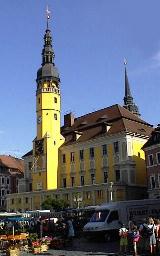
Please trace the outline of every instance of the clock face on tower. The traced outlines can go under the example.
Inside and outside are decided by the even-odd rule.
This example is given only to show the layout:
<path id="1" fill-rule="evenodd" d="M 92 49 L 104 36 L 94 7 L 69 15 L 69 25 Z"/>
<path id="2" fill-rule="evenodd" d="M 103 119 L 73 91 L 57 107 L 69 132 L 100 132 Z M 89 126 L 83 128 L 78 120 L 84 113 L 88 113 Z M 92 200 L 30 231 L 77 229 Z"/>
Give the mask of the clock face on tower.
<path id="1" fill-rule="evenodd" d="M 35 143 L 35 153 L 36 155 L 40 155 L 44 153 L 44 140 L 42 139 L 40 140 L 36 140 Z"/>

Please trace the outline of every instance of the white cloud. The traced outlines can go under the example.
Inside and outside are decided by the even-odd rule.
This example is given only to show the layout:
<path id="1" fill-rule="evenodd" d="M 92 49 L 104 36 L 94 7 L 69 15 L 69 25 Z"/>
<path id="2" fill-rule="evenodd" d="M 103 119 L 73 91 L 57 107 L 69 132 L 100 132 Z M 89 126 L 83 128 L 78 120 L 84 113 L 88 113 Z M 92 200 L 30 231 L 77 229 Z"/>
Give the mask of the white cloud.
<path id="1" fill-rule="evenodd" d="M 152 65 L 151 66 L 152 68 L 156 68 L 160 67 L 160 50 L 158 50 L 153 56 L 151 59 L 152 63 L 151 62 Z"/>
<path id="2" fill-rule="evenodd" d="M 159 68 L 160 68 L 160 50 L 159 50 L 151 56 L 150 57 L 150 58 L 144 60 L 140 63 L 138 67 L 131 71 L 132 74 L 137 74 L 146 73 L 150 71 L 153 71 Z"/>

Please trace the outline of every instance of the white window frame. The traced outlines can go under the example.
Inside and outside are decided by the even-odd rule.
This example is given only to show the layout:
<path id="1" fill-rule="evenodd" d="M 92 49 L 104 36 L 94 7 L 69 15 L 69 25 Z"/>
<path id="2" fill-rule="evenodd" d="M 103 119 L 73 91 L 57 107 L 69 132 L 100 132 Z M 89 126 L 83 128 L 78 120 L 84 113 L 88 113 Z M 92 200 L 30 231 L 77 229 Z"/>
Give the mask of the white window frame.
<path id="1" fill-rule="evenodd" d="M 148 160 L 149 166 L 151 166 L 155 165 L 154 164 L 154 161 L 153 154 L 149 154 L 151 155 L 148 155 Z M 153 164 L 151 165 L 150 158 L 150 156 L 152 156 L 153 162 Z"/>
<path id="2" fill-rule="evenodd" d="M 160 189 L 160 173 L 158 176 L 158 186 Z"/>
<path id="3" fill-rule="evenodd" d="M 103 144 L 101 147 L 102 152 L 102 156 L 105 157 L 109 156 L 108 155 L 108 145 L 107 144 Z"/>
<path id="4" fill-rule="evenodd" d="M 160 162 L 158 162 L 158 154 L 160 154 L 160 152 L 157 152 L 156 154 L 157 164 L 160 165 Z"/>
<path id="5" fill-rule="evenodd" d="M 153 174 L 151 175 L 150 176 L 150 185 L 151 189 L 155 189 L 156 187 L 156 182 L 155 175 Z M 152 178 L 154 178 L 155 183 L 155 187 L 152 186 Z"/>
<path id="6" fill-rule="evenodd" d="M 75 162 L 75 152 L 70 152 L 70 162 L 73 163 Z"/>
<path id="7" fill-rule="evenodd" d="M 113 146 L 114 154 L 116 155 L 120 153 L 120 145 L 119 141 L 115 141 L 114 143 L 113 141 Z M 119 150 L 114 150 L 117 149 Z"/>

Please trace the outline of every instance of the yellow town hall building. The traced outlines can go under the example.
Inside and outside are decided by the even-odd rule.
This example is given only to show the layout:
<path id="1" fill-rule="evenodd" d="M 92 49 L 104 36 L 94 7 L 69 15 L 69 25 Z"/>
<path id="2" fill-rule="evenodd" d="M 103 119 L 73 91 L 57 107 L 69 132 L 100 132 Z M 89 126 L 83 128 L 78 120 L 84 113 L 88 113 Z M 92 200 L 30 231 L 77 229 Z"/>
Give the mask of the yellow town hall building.
<path id="1" fill-rule="evenodd" d="M 71 207 L 77 207 L 77 202 L 80 201 L 80 206 L 96 205 L 103 202 L 143 198 L 146 196 L 146 170 L 143 151 L 141 149 L 144 144 L 147 140 L 152 130 L 152 126 L 141 119 L 138 109 L 133 100 L 125 66 L 125 88 L 124 107 L 116 104 L 80 117 L 76 117 L 71 113 L 64 115 L 64 124 L 61 128 L 61 102 L 60 77 L 54 62 L 55 55 L 52 45 L 52 39 L 51 32 L 47 25 L 44 37 L 44 46 L 42 52 L 42 66 L 37 72 L 36 108 L 37 120 L 37 133 L 36 137 L 33 141 L 33 149 L 24 155 L 25 169 L 24 178 L 19 180 L 19 193 L 15 194 L 11 194 L 7 196 L 7 210 L 28 210 L 41 209 L 41 204 L 48 196 L 58 199 L 65 199 L 69 203 Z"/>

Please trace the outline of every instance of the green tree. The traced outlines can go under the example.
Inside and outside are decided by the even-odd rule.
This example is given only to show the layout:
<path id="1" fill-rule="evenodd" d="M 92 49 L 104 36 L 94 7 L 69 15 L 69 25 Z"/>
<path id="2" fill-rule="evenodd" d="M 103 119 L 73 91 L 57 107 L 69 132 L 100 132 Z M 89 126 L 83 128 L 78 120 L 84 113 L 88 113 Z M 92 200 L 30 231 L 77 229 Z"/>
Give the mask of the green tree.
<path id="1" fill-rule="evenodd" d="M 50 197 L 49 197 L 41 203 L 43 204 L 41 205 L 43 210 L 47 210 L 52 209 L 50 210 L 60 211 L 68 207 L 69 205 L 65 200 L 61 199 L 54 199 Z"/>

